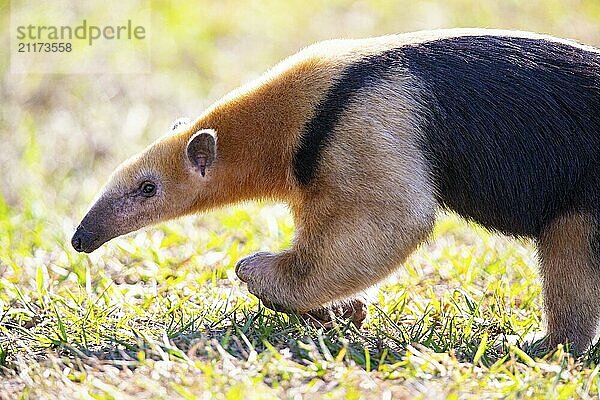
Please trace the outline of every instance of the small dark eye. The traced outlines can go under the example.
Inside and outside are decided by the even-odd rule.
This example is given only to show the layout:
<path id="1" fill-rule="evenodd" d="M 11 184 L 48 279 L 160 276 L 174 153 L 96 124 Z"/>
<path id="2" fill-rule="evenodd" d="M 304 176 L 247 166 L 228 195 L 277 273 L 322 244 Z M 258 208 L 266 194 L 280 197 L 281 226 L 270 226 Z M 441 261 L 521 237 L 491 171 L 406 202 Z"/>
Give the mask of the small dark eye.
<path id="1" fill-rule="evenodd" d="M 150 182 L 143 182 L 140 188 L 142 195 L 143 195 L 147 197 L 151 197 L 155 195 L 156 193 L 156 186 L 154 183 Z"/>

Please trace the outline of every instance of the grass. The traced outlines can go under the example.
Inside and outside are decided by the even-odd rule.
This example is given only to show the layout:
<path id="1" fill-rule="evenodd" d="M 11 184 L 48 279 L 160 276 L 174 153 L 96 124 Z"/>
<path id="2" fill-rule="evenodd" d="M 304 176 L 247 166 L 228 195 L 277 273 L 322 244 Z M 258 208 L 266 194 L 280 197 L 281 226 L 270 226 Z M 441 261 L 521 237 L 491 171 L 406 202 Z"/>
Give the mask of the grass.
<path id="1" fill-rule="evenodd" d="M 3 392 L 32 398 L 54 396 L 108 398 L 140 397 L 191 398 L 200 394 L 225 398 L 260 398 L 326 395 L 332 397 L 431 396 L 499 398 L 529 396 L 564 398 L 598 396 L 598 348 L 576 360 L 562 351 L 541 359 L 533 359 L 517 346 L 527 334 L 540 329 L 540 289 L 535 268 L 534 250 L 530 243 L 517 243 L 468 225 L 451 215 L 441 216 L 433 240 L 420 248 L 397 275 L 365 296 L 372 301 L 369 318 L 361 329 L 342 319 L 331 329 L 319 329 L 291 316 L 274 313 L 257 304 L 233 274 L 233 265 L 240 255 L 261 249 L 285 247 L 294 227 L 285 207 L 278 205 L 250 205 L 219 211 L 203 218 L 172 223 L 116 241 L 90 257 L 79 255 L 45 238 L 50 232 L 39 223 L 33 209 L 15 211 L 3 204 L 0 215 L 5 236 L 2 245 L 0 339 Z"/>
<path id="2" fill-rule="evenodd" d="M 279 250 L 288 247 L 295 227 L 287 208 L 279 204 L 246 204 L 172 222 L 112 241 L 93 254 L 81 255 L 70 249 L 69 238 L 85 208 L 115 165 L 162 133 L 179 115 L 195 115 L 224 92 L 255 76 L 282 57 L 315 40 L 343 36 L 362 36 L 447 26 L 483 26 L 525 29 L 553 33 L 600 45 L 600 12 L 597 1 L 471 2 L 462 0 L 419 2 L 309 2 L 269 1 L 259 4 L 240 2 L 202 2 L 174 7 L 166 1 L 153 1 L 152 74 L 143 75 L 18 75 L 8 73 L 8 57 L 1 58 L 0 167 L 0 398 L 73 398 L 116 399 L 139 398 L 241 398 L 595 398 L 599 397 L 600 344 L 576 359 L 562 349 L 540 359 L 523 350 L 522 341 L 541 329 L 541 292 L 533 243 L 500 237 L 451 215 L 441 214 L 432 239 L 411 256 L 402 268 L 381 286 L 362 294 L 371 301 L 368 319 L 360 329 L 341 319 L 329 330 L 263 308 L 234 275 L 233 266 L 240 257 L 258 250 Z M 0 18 L 6 27 L 9 3 L 0 0 Z M 2 48 L 8 48 L 8 34 L 2 35 Z"/>

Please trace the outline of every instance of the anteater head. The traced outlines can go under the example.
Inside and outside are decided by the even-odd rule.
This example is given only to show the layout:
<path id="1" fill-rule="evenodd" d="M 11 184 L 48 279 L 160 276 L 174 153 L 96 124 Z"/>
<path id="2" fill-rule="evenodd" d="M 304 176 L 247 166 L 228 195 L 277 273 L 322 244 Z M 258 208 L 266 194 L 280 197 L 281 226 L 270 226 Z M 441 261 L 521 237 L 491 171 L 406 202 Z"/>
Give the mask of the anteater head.
<path id="1" fill-rule="evenodd" d="M 207 129 L 195 130 L 188 121 L 177 121 L 171 134 L 155 142 L 139 154 L 122 163 L 112 175 L 107 184 L 84 217 L 73 236 L 72 244 L 76 251 L 90 253 L 111 239 L 159 222 L 188 214 L 195 211 L 196 204 L 209 187 L 214 179 L 214 169 L 217 153 L 215 131 Z"/>

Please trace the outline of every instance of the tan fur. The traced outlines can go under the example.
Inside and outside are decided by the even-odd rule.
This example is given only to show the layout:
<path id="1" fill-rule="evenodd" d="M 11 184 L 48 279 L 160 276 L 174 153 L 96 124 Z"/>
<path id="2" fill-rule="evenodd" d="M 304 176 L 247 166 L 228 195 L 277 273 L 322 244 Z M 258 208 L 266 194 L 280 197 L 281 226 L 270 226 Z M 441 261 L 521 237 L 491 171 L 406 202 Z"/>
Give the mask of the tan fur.
<path id="1" fill-rule="evenodd" d="M 548 332 L 550 332 L 546 346 L 550 349 L 560 343 L 571 342 L 575 351 L 583 351 L 590 345 L 595 333 L 600 313 L 600 281 L 598 277 L 600 265 L 593 255 L 592 248 L 594 227 L 589 215 L 575 214 L 559 218 L 546 229 L 539 241 L 539 254 L 541 262 L 541 273 L 543 281 L 544 305 Z"/>

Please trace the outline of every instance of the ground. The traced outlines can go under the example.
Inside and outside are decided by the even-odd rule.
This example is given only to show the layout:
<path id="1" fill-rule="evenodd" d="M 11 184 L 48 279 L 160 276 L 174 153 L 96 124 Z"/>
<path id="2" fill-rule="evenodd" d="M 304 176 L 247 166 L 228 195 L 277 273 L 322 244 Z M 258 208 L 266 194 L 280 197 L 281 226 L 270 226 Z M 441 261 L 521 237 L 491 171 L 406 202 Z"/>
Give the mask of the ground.
<path id="1" fill-rule="evenodd" d="M 370 301 L 369 315 L 361 328 L 340 319 L 329 330 L 263 308 L 233 273 L 237 259 L 258 250 L 286 249 L 293 237 L 293 221 L 285 204 L 249 203 L 175 221 L 111 241 L 89 256 L 73 252 L 68 241 L 85 209 L 114 167 L 167 130 L 172 120 L 184 115 L 195 115 L 227 91 L 252 78 L 283 57 L 316 40 L 337 37 L 355 37 L 438 27 L 479 26 L 523 29 L 558 34 L 600 46 L 600 6 L 597 0 L 564 2 L 556 0 L 526 2 L 463 1 L 395 2 L 293 2 L 272 0 L 262 3 L 202 1 L 172 6 L 170 2 L 152 1 L 153 25 L 152 71 L 147 74 L 117 75 L 22 75 L 9 73 L 6 51 L 1 59 L 0 176 L 0 398 L 94 398 L 98 399 L 155 398 L 433 398 L 593 398 L 599 397 L 600 345 L 575 359 L 563 349 L 541 359 L 523 344 L 523 338 L 543 329 L 539 280 L 534 243 L 497 236 L 450 214 L 441 213 L 432 238 L 412 255 L 393 277 L 362 295 Z M 1 1 L 2 27 L 7 23 L 9 4 Z M 9 36 L 3 32 L 1 48 L 8 48 Z"/>

